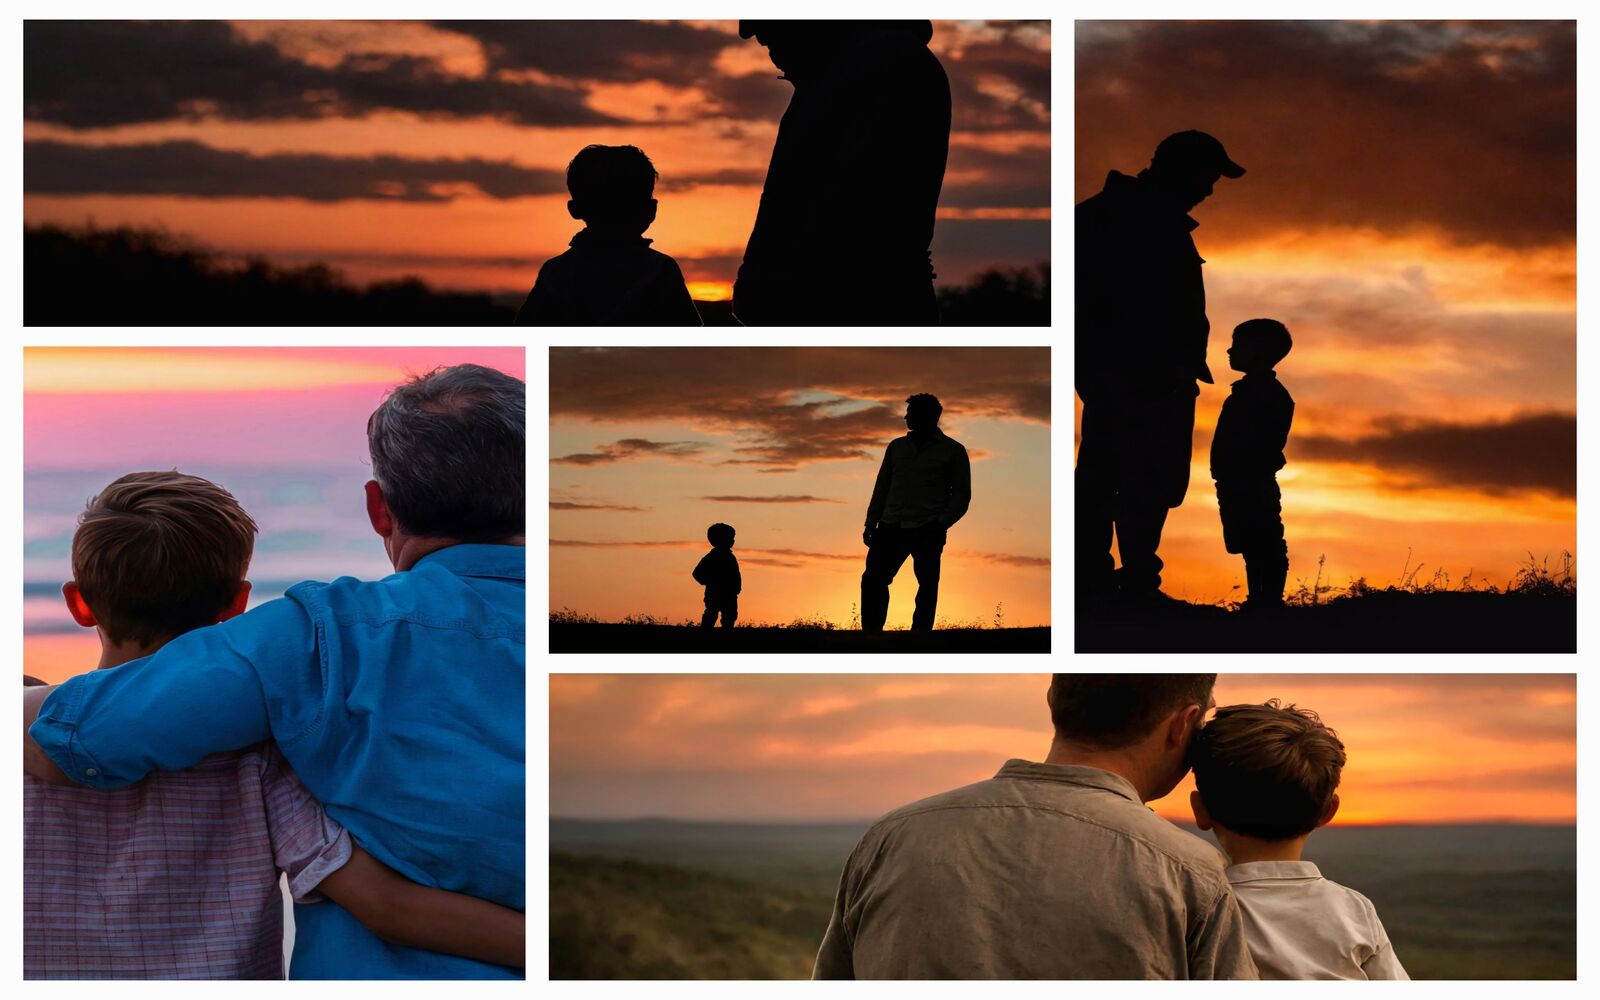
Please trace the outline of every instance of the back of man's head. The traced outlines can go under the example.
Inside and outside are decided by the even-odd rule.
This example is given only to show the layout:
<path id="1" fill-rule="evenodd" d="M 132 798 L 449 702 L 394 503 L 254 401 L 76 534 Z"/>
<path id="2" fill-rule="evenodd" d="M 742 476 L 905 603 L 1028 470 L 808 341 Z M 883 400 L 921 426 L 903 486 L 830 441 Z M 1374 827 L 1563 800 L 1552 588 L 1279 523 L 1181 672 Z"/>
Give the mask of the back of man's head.
<path id="1" fill-rule="evenodd" d="M 1191 705 L 1208 707 L 1216 674 L 1054 674 L 1048 698 L 1057 741 L 1090 750 L 1119 750 L 1135 745 L 1151 734 L 1159 724 L 1174 712 Z"/>
<path id="2" fill-rule="evenodd" d="M 1346 762 L 1345 748 L 1335 732 L 1324 725 L 1316 713 L 1272 700 L 1260 705 L 1243 704 L 1219 708 L 1214 718 L 1197 735 L 1190 751 L 1197 788 L 1211 820 L 1230 831 L 1264 840 L 1282 841 L 1308 834 L 1326 820 Z"/>
<path id="3" fill-rule="evenodd" d="M 216 623 L 239 595 L 253 550 L 257 526 L 232 495 L 211 481 L 173 471 L 132 473 L 118 478 L 88 502 L 73 538 L 71 556 L 75 584 L 107 638 L 114 643 L 156 644 L 196 628 Z"/>
<path id="4" fill-rule="evenodd" d="M 369 418 L 368 439 L 373 473 L 392 516 L 405 534 L 469 543 L 500 542 L 525 532 L 525 386 L 522 381 L 496 370 L 470 363 L 432 370 L 397 387 Z"/>

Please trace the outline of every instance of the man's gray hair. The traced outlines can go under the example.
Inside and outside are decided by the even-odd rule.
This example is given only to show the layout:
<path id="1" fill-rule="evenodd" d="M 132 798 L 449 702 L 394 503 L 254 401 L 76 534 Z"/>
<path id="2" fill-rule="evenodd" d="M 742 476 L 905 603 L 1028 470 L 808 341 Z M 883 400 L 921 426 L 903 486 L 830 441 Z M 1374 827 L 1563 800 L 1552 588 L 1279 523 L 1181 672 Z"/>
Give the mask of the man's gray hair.
<path id="1" fill-rule="evenodd" d="M 368 438 L 373 474 L 400 529 L 411 535 L 454 539 L 463 542 L 493 542 L 525 533 L 525 383 L 496 370 L 473 364 L 437 368 L 397 386 L 368 420 Z"/>

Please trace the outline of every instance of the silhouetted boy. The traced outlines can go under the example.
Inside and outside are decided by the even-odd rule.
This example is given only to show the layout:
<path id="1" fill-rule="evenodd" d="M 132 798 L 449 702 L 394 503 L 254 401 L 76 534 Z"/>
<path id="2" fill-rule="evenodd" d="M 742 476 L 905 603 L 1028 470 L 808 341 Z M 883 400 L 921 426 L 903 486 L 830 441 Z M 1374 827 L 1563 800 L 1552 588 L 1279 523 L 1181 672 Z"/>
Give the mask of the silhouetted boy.
<path id="1" fill-rule="evenodd" d="M 1232 384 L 1231 393 L 1223 405 L 1213 437 L 1210 462 L 1217 493 L 1226 551 L 1245 556 L 1248 592 L 1243 610 L 1268 610 L 1281 607 L 1288 562 L 1276 472 L 1286 464 L 1283 452 L 1291 426 L 1294 404 L 1289 392 L 1279 383 L 1273 370 L 1292 348 L 1290 333 L 1282 323 L 1269 319 L 1251 319 L 1237 326 L 1227 355 L 1232 368 L 1246 376 Z"/>
<path id="2" fill-rule="evenodd" d="M 714 627 L 720 613 L 723 628 L 733 628 L 737 619 L 737 597 L 743 587 L 737 559 L 731 551 L 735 538 L 735 528 L 720 522 L 707 528 L 707 537 L 713 548 L 700 561 L 693 572 L 693 578 L 705 587 L 702 628 Z"/>
<path id="3" fill-rule="evenodd" d="M 635 146 L 588 145 L 571 161 L 567 173 L 569 215 L 588 224 L 570 240 L 570 250 L 546 261 L 514 322 L 530 326 L 698 326 L 703 324 L 686 286 L 675 259 L 650 248 L 651 240 L 641 237 L 656 218 L 657 202 L 652 193 L 658 174 L 648 157 Z"/>

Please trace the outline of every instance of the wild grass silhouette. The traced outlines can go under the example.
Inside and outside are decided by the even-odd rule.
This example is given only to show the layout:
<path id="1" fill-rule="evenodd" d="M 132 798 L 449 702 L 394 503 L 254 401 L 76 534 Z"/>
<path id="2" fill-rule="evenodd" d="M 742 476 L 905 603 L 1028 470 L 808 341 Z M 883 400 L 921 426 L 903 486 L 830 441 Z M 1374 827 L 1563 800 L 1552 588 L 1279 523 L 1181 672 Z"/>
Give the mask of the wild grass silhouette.
<path id="1" fill-rule="evenodd" d="M 549 650 L 553 653 L 618 652 L 643 653 L 674 652 L 930 652 L 1044 653 L 1049 651 L 1049 627 L 1011 628 L 1004 625 L 1003 605 L 998 604 L 992 621 L 938 619 L 932 632 L 917 633 L 905 628 L 888 628 L 879 634 L 859 631 L 859 614 L 852 605 L 852 621 L 847 625 L 837 624 L 819 613 L 797 616 L 786 623 L 740 620 L 734 628 L 701 629 L 698 619 L 686 616 L 677 620 L 645 614 L 631 614 L 611 623 L 568 607 L 549 613 Z"/>
<path id="2" fill-rule="evenodd" d="M 230 255 L 159 227 L 98 227 L 91 223 L 80 226 L 45 225 L 24 227 L 23 321 L 28 326 L 510 326 L 523 293 L 507 296 L 439 289 L 414 276 L 361 285 L 330 264 L 284 267 L 258 255 Z M 938 289 L 946 325 L 1048 325 L 1048 265 L 1036 269 L 987 271 L 966 285 Z M 696 302 L 707 325 L 734 325 L 730 302 Z"/>
<path id="3" fill-rule="evenodd" d="M 1319 556 L 1316 573 L 1309 579 L 1297 578 L 1286 595 L 1284 611 L 1270 615 L 1253 615 L 1240 611 L 1238 602 L 1224 600 L 1212 605 L 1177 602 L 1153 612 L 1112 608 L 1077 615 L 1074 649 L 1081 652 L 1574 652 L 1576 647 L 1576 567 L 1572 553 L 1563 551 L 1555 561 L 1530 555 L 1502 586 L 1470 569 L 1457 579 L 1441 567 L 1429 568 L 1408 550 L 1400 575 L 1395 581 L 1378 587 L 1362 575 L 1339 587 L 1325 582 L 1326 555 Z"/>

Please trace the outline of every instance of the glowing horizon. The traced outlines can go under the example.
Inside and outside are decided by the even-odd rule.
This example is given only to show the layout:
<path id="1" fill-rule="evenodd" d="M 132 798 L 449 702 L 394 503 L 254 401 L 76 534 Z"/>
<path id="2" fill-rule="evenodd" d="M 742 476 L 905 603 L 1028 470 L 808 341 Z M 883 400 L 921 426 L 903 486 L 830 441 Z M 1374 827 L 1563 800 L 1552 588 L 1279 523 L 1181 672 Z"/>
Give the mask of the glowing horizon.
<path id="1" fill-rule="evenodd" d="M 551 675 L 551 816 L 562 818 L 619 819 L 655 818 L 737 822 L 843 822 L 864 820 L 938 792 L 991 777 L 1007 758 L 1043 759 L 1052 737 L 1044 696 L 1049 675 L 557 675 Z M 1501 822 L 1564 824 L 1576 822 L 1576 691 L 1574 675 L 1530 674 L 1410 675 L 1236 675 L 1220 675 L 1215 692 L 1219 704 L 1260 702 L 1274 696 L 1318 711 L 1348 747 L 1337 825 L 1450 824 Z M 1189 778 L 1151 807 L 1169 820 L 1192 821 L 1187 798 L 1193 780 Z"/>

